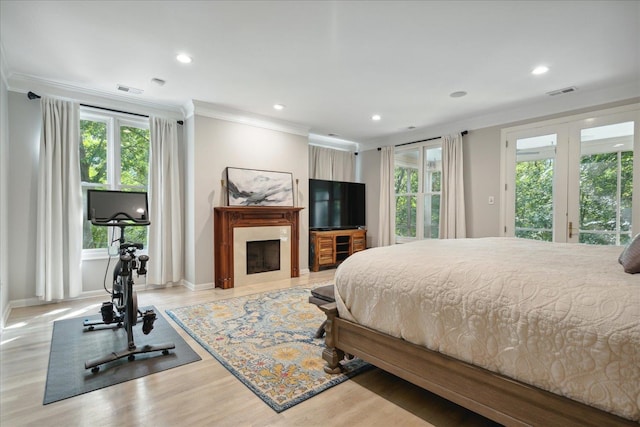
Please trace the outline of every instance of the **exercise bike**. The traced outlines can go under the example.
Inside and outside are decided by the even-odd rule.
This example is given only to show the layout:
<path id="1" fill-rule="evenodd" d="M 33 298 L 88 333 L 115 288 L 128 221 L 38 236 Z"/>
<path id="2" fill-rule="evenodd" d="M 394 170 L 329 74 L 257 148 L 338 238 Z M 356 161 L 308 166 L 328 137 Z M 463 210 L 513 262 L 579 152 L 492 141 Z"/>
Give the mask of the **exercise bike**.
<path id="1" fill-rule="evenodd" d="M 139 347 L 135 345 L 133 327 L 142 320 L 142 332 L 146 335 L 150 333 L 156 318 L 154 310 L 150 309 L 142 313 L 138 308 L 136 292 L 132 289 L 134 284 L 133 275 L 135 270 L 139 276 L 147 274 L 146 265 L 150 258 L 146 255 L 137 255 L 135 251 L 144 249 L 142 243 L 126 242 L 124 229 L 128 226 L 150 226 L 147 216 L 147 193 L 132 192 L 88 190 L 88 215 L 92 225 L 116 227 L 120 228 L 119 245 L 119 259 L 114 270 L 110 301 L 103 302 L 100 310 L 102 320 L 84 320 L 83 325 L 86 331 L 96 330 L 96 326 L 106 326 L 110 328 L 124 328 L 127 335 L 127 348 L 109 353 L 103 357 L 85 362 L 85 369 L 91 369 L 93 373 L 99 372 L 100 365 L 126 357 L 130 362 L 134 360 L 136 354 L 160 351 L 166 356 L 176 345 L 171 343 L 157 345 L 146 345 Z"/>

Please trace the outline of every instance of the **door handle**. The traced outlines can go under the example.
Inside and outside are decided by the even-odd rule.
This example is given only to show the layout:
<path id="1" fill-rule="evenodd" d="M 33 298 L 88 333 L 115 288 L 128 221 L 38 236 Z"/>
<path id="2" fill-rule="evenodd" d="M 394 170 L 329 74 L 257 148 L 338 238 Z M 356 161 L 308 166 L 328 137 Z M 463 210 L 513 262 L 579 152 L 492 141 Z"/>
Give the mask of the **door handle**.
<path id="1" fill-rule="evenodd" d="M 569 236 L 568 234 L 569 239 L 571 239 L 573 235 L 573 225 L 571 221 L 570 221 L 568 226 Z"/>

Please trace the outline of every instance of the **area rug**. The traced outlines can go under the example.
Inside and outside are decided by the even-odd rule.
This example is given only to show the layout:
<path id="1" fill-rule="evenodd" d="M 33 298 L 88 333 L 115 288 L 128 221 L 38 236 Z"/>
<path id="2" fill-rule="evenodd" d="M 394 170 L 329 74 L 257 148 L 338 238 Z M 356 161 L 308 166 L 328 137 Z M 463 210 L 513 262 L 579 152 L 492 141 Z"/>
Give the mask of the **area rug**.
<path id="1" fill-rule="evenodd" d="M 227 369 L 275 411 L 281 412 L 367 369 L 369 365 L 357 358 L 344 364 L 345 372 L 337 375 L 326 374 L 323 369 L 324 361 L 321 356 L 324 346 L 324 339 L 315 339 L 314 334 L 326 316 L 314 305 L 309 303 L 310 288 L 295 287 L 283 290 L 257 294 L 168 310 L 168 314 Z"/>
<path id="2" fill-rule="evenodd" d="M 100 366 L 100 370 L 94 373 L 84 367 L 85 361 L 95 359 L 127 348 L 127 336 L 124 328 L 109 328 L 84 332 L 83 321 L 87 319 L 101 319 L 100 315 L 67 319 L 54 322 L 46 385 L 43 404 L 47 404 L 123 382 L 200 360 L 201 359 L 168 322 L 152 305 L 141 310 L 154 309 L 157 316 L 153 329 L 148 335 L 144 335 L 141 329 L 141 322 L 134 326 L 134 340 L 137 347 L 154 344 L 175 343 L 175 349 L 169 350 L 169 354 L 163 355 L 160 351 L 134 355 L 136 359 L 129 361 L 126 357 Z"/>

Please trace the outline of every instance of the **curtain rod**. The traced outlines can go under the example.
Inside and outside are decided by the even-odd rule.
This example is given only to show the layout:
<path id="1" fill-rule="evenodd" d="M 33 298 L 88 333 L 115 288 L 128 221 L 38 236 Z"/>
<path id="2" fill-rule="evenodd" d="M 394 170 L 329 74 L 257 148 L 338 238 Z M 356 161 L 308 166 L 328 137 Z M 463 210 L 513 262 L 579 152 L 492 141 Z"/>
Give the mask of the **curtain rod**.
<path id="1" fill-rule="evenodd" d="M 442 136 L 438 136 L 440 137 L 435 137 L 409 142 L 398 144 L 394 147 L 398 147 L 412 144 L 434 140 L 442 138 Z M 461 136 L 467 135 L 468 131 L 466 130 L 461 132 Z M 378 147 L 377 151 L 381 151 L 381 147 Z"/>
<path id="2" fill-rule="evenodd" d="M 102 107 L 80 103 L 81 106 L 93 108 L 112 112 L 125 114 L 148 118 L 149 116 L 147 115 L 129 112 Z M 40 99 L 42 96 L 38 95 L 31 91 L 28 91 L 27 97 L 31 100 L 36 99 Z M 179 125 L 183 125 L 185 123 L 181 120 L 176 121 Z"/>

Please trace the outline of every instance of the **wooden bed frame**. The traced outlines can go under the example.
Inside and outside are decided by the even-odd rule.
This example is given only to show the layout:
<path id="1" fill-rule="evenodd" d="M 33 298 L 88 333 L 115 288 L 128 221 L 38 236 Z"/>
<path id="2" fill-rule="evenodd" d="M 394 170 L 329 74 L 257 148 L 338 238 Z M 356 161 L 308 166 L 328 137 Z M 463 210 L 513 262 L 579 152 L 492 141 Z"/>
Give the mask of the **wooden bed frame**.
<path id="1" fill-rule="evenodd" d="M 322 355 L 327 364 L 325 371 L 332 374 L 339 373 L 341 369 L 340 363 L 346 354 L 356 356 L 384 370 L 455 403 L 506 426 L 621 426 L 626 425 L 639 427 L 637 423 L 535 387 L 528 385 L 413 344 L 343 319 L 339 318 L 335 302 L 320 307 L 327 316 L 325 327 L 326 335 L 326 347 Z"/>

